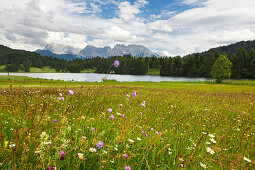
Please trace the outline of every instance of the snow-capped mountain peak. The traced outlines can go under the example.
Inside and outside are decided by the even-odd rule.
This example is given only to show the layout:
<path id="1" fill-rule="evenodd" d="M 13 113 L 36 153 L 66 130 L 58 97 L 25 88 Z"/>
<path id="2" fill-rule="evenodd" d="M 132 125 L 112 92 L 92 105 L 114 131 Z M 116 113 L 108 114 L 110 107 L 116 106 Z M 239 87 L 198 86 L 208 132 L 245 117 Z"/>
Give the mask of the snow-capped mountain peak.
<path id="1" fill-rule="evenodd" d="M 48 44 L 44 49 L 44 50 L 48 50 L 52 52 L 52 53 L 59 54 L 75 54 L 75 55 L 79 53 L 81 50 L 82 49 L 72 47 L 70 46 L 57 43 L 51 43 L 53 44 Z"/>

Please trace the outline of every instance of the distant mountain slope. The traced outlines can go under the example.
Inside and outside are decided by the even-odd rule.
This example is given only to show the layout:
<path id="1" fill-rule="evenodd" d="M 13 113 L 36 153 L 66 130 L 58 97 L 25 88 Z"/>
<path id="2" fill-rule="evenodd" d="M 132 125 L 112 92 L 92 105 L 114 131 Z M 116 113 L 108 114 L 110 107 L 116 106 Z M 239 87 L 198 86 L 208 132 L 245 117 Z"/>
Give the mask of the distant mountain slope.
<path id="1" fill-rule="evenodd" d="M 61 59 L 70 60 L 72 60 L 77 59 L 77 55 L 71 54 L 57 54 L 52 52 L 48 50 L 36 50 L 35 52 L 43 56 L 53 57 Z"/>
<path id="2" fill-rule="evenodd" d="M 228 53 L 236 53 L 240 47 L 242 47 L 248 52 L 249 52 L 251 48 L 255 49 L 255 40 L 251 40 L 253 41 L 243 41 L 228 45 L 224 46 L 216 47 L 217 48 L 212 48 L 204 52 L 202 52 L 199 54 L 207 56 L 209 52 L 210 51 L 215 52 L 219 52 L 219 54 Z"/>
<path id="3" fill-rule="evenodd" d="M 98 56 L 104 58 L 114 56 L 121 56 L 129 54 L 132 56 L 137 57 L 144 57 L 161 56 L 153 52 L 147 48 L 141 45 L 135 45 L 133 44 L 126 46 L 122 44 L 118 44 L 113 47 L 115 48 L 111 48 L 108 46 L 102 48 L 98 48 L 93 46 L 87 46 L 82 50 L 78 53 L 78 56 L 86 58 L 90 58 Z"/>
<path id="4" fill-rule="evenodd" d="M 115 48 L 112 48 L 108 46 L 106 46 L 102 48 L 96 47 L 89 45 L 87 46 L 83 49 L 74 48 L 72 47 L 59 44 L 49 44 L 43 49 L 39 49 L 34 52 L 36 52 L 44 56 L 50 56 L 62 59 L 71 60 L 79 58 L 89 58 L 98 57 L 107 58 L 113 56 L 121 56 L 129 54 L 132 56 L 137 57 L 150 57 L 154 56 L 159 57 L 162 56 L 158 54 L 141 45 L 135 45 L 133 44 L 126 46 L 122 44 L 118 44 L 113 47 Z"/>

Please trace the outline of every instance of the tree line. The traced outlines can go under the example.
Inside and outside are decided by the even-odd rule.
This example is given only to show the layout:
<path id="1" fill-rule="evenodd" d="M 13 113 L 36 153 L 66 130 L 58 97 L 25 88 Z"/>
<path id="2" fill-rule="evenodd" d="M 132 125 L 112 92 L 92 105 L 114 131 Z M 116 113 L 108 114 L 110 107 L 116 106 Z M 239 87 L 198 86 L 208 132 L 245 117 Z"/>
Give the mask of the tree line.
<path id="1" fill-rule="evenodd" d="M 34 52 L 30 52 L 22 50 L 16 50 L 0 45 L 0 65 L 6 65 L 3 71 L 13 72 L 17 72 L 18 70 L 22 70 L 26 72 L 30 72 L 30 67 L 36 67 L 41 68 L 45 66 L 48 66 L 58 72 L 66 72 L 77 73 L 87 69 L 94 69 L 96 73 L 106 73 L 110 67 L 112 68 L 108 71 L 113 71 L 117 74 L 143 75 L 147 73 L 149 69 L 153 69 L 160 70 L 160 76 L 176 76 L 199 77 L 211 77 L 212 67 L 219 56 L 222 54 L 226 56 L 232 64 L 232 71 L 231 78 L 244 78 L 255 79 L 255 53 L 253 48 L 250 48 L 247 52 L 247 48 L 241 46 L 233 54 L 230 50 L 219 53 L 216 49 L 212 49 L 206 52 L 193 54 L 182 57 L 178 56 L 174 57 L 162 57 L 158 58 L 156 57 L 133 57 L 129 55 L 120 56 L 116 56 L 108 58 L 102 58 L 98 57 L 83 59 L 78 59 L 70 61 L 51 57 L 42 56 Z M 116 68 L 111 66 L 115 59 L 120 61 L 120 67 Z"/>

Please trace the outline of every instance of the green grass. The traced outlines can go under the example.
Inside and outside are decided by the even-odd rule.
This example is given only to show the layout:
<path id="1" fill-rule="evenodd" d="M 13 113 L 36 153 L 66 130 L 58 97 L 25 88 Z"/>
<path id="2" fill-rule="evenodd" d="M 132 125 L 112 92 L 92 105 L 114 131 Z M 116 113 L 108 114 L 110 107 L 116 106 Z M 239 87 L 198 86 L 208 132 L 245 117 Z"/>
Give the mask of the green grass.
<path id="1" fill-rule="evenodd" d="M 211 169 L 252 169 L 254 165 L 254 148 L 255 87 L 247 85 L 215 84 L 210 84 L 206 82 L 163 82 L 159 83 L 151 82 L 122 82 L 110 81 L 101 83 L 79 82 L 69 82 L 38 79 L 12 76 L 9 82 L 6 76 L 0 76 L 0 169 L 14 168 L 19 169 L 45 169 L 50 166 L 65 169 L 124 169 L 127 165 L 134 169 L 180 169 L 180 165 L 188 169 L 202 169 L 200 162 L 204 164 Z M 104 144 L 101 150 L 95 147 L 101 140 Z M 60 151 L 64 151 L 66 154 L 64 159 L 60 161 Z M 216 153 L 211 154 L 207 151 L 208 146 Z M 59 93 L 63 94 L 64 100 L 58 100 Z M 96 148 L 97 152 L 89 152 L 90 148 Z M 74 95 L 69 95 L 68 90 L 73 90 Z M 133 97 L 133 91 L 137 91 L 137 96 Z M 252 162 L 245 161 L 244 157 L 249 158 Z M 141 106 L 142 101 L 146 102 L 145 107 Z M 79 159 L 78 153 L 84 154 Z M 110 119 L 110 115 L 114 115 L 114 119 Z M 107 112 L 112 107 L 112 113 Z M 130 98 L 125 95 L 129 94 Z"/>
<path id="2" fill-rule="evenodd" d="M 42 68 L 32 67 L 30 68 L 30 72 L 35 73 L 56 73 L 56 70 L 54 69 L 52 69 L 48 66 L 46 66 Z"/>
<path id="3" fill-rule="evenodd" d="M 96 69 L 85 69 L 87 70 L 82 70 L 81 73 L 95 73 L 96 71 Z"/>
<path id="4" fill-rule="evenodd" d="M 145 74 L 148 75 L 160 75 L 160 70 L 158 69 L 149 69 L 147 73 Z"/>

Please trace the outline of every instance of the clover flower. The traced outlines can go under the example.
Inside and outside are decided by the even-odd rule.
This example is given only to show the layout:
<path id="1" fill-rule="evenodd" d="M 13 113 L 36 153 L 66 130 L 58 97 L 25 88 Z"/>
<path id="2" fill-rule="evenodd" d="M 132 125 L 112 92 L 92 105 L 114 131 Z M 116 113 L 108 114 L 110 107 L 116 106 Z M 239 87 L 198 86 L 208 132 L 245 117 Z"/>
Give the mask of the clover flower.
<path id="1" fill-rule="evenodd" d="M 114 62 L 114 67 L 118 67 L 119 66 L 119 62 L 120 61 L 116 60 Z"/>
<path id="2" fill-rule="evenodd" d="M 98 149 L 101 149 L 103 147 L 104 143 L 101 141 L 97 144 L 96 145 Z"/>

